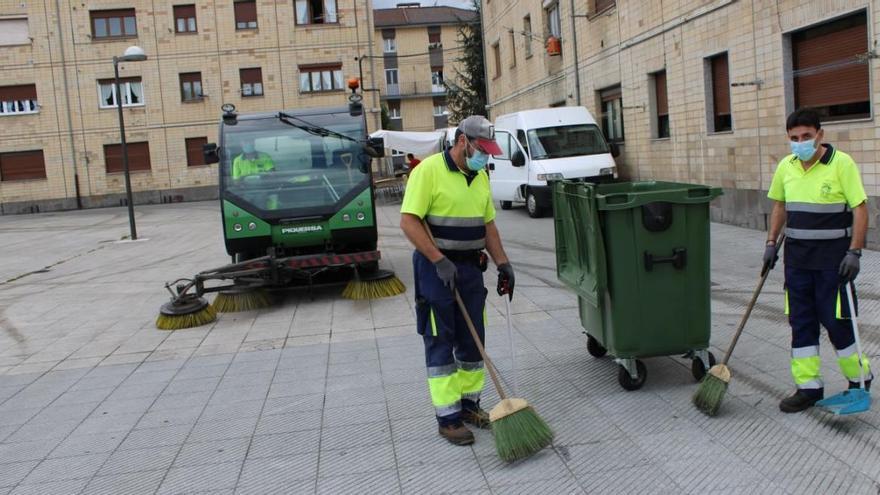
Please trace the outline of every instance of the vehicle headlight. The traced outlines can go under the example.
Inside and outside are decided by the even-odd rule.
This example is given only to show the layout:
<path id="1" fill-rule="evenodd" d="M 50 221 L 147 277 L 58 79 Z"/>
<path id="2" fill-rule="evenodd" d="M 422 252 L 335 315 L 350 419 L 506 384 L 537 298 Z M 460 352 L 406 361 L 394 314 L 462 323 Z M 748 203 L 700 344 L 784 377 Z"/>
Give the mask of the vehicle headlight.
<path id="1" fill-rule="evenodd" d="M 365 218 L 365 214 L 362 212 L 358 212 L 356 216 L 357 220 L 359 221 L 363 221 Z"/>
<path id="2" fill-rule="evenodd" d="M 256 229 L 257 225 L 253 222 L 250 222 L 248 225 L 248 229 L 252 231 Z"/>
<path id="3" fill-rule="evenodd" d="M 600 175 L 612 175 L 614 172 L 615 168 L 613 167 L 608 167 L 600 169 L 599 174 Z"/>
<path id="4" fill-rule="evenodd" d="M 235 223 L 233 226 L 234 231 L 238 232 L 242 231 L 242 225 L 238 223 Z"/>
<path id="5" fill-rule="evenodd" d="M 537 179 L 543 181 L 548 181 L 563 180 L 564 178 L 563 174 L 559 173 L 546 173 L 544 174 L 537 174 Z"/>

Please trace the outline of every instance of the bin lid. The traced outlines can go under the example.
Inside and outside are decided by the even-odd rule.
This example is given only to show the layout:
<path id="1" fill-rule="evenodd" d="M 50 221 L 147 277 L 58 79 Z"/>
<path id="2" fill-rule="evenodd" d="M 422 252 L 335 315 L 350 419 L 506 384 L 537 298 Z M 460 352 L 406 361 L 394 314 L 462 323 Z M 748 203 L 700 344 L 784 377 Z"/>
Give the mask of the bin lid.
<path id="1" fill-rule="evenodd" d="M 696 184 L 659 181 L 634 181 L 628 182 L 601 184 L 584 184 L 588 189 L 592 189 L 592 195 L 596 198 L 598 210 L 616 210 L 629 209 L 656 202 L 665 202 L 683 204 L 694 204 L 707 203 L 723 194 L 722 188 Z"/>

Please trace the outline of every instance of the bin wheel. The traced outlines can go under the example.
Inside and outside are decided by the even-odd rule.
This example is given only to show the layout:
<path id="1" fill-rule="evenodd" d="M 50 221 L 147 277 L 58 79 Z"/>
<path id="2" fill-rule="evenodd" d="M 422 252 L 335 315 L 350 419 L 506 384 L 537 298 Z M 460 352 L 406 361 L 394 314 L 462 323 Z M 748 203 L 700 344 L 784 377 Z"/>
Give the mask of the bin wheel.
<path id="1" fill-rule="evenodd" d="M 528 213 L 531 218 L 540 218 L 544 216 L 544 208 L 540 205 L 536 196 L 530 191 L 528 190 L 526 200 L 526 208 Z"/>
<path id="2" fill-rule="evenodd" d="M 693 377 L 698 381 L 701 381 L 708 371 L 705 367 L 702 360 L 698 358 L 693 358 L 691 365 L 691 369 Z M 710 351 L 708 354 L 708 358 L 710 365 L 710 367 L 716 365 L 716 357 Z"/>
<path id="3" fill-rule="evenodd" d="M 625 367 L 619 364 L 618 377 L 619 384 L 626 390 L 631 391 L 640 389 L 646 381 L 647 371 L 646 367 L 642 361 L 636 359 L 637 378 L 633 379 Z"/>
<path id="4" fill-rule="evenodd" d="M 502 200 L 501 202 L 500 200 L 500 208 L 503 210 L 510 210 L 512 207 L 512 201 L 506 201 Z"/>
<path id="5" fill-rule="evenodd" d="M 589 354 L 594 357 L 600 358 L 606 355 L 607 349 L 602 346 L 595 338 L 590 335 L 587 335 L 587 349 Z"/>

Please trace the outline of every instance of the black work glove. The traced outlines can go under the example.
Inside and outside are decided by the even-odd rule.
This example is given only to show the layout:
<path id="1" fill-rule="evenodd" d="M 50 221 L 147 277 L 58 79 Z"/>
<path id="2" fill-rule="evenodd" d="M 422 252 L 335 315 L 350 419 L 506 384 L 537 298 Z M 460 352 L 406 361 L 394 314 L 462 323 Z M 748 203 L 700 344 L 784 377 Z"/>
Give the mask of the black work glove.
<path id="1" fill-rule="evenodd" d="M 776 244 L 767 244 L 763 256 L 763 264 L 761 272 L 762 276 L 770 270 L 774 269 L 777 259 L 778 261 L 778 250 Z"/>
<path id="2" fill-rule="evenodd" d="M 511 301 L 512 299 L 515 283 L 515 278 L 514 271 L 510 263 L 503 263 L 497 267 L 498 271 L 498 275 L 497 292 L 499 296 L 508 295 Z"/>
<path id="3" fill-rule="evenodd" d="M 445 256 L 434 263 L 438 276 L 446 287 L 451 291 L 454 292 L 455 288 L 455 279 L 457 275 L 457 266 Z"/>
<path id="4" fill-rule="evenodd" d="M 843 259 L 839 267 L 839 274 L 843 282 L 851 282 L 855 280 L 860 270 L 860 255 L 857 251 L 849 250 Z"/>

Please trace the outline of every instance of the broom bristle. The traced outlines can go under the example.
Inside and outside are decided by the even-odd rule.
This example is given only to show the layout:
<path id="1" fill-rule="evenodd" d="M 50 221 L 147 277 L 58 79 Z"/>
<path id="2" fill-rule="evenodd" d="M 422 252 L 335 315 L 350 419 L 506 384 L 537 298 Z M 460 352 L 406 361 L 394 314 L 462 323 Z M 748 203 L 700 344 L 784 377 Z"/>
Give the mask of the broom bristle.
<path id="1" fill-rule="evenodd" d="M 728 387 L 728 382 L 712 373 L 707 373 L 701 382 L 697 390 L 692 397 L 692 402 L 700 411 L 709 416 L 715 416 L 718 412 Z"/>
<path id="2" fill-rule="evenodd" d="M 252 291 L 230 292 L 222 292 L 218 293 L 213 303 L 214 308 L 219 312 L 227 313 L 232 312 L 238 312 L 262 309 L 271 306 L 271 301 L 267 293 L 262 290 L 250 290 Z"/>
<path id="3" fill-rule="evenodd" d="M 512 462 L 526 458 L 538 452 L 552 443 L 554 437 L 554 433 L 547 423 L 541 418 L 533 408 L 529 406 L 500 418 L 492 422 L 492 428 L 495 440 L 496 450 L 500 458 L 506 462 Z"/>
<path id="4" fill-rule="evenodd" d="M 401 294 L 406 291 L 405 285 L 395 276 L 374 280 L 365 280 L 357 279 L 351 280 L 341 294 L 344 298 L 356 300 L 384 298 Z"/>
<path id="5" fill-rule="evenodd" d="M 193 313 L 180 315 L 170 315 L 160 314 L 157 318 L 156 323 L 156 327 L 161 330 L 177 330 L 196 327 L 210 323 L 216 320 L 216 312 L 214 307 L 208 305 L 200 310 Z"/>

